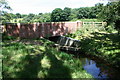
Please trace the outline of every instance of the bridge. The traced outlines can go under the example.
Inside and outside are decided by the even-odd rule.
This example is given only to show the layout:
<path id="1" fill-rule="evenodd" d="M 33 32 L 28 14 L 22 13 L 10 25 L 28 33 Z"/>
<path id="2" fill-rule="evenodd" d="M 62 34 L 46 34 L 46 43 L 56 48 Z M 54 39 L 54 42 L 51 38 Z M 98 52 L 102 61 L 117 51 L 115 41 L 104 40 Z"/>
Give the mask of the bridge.
<path id="1" fill-rule="evenodd" d="M 7 23 L 4 28 L 4 32 L 5 31 L 7 35 L 16 37 L 25 38 L 37 38 L 48 37 L 57 36 L 61 36 L 65 35 L 69 33 L 73 33 L 75 32 L 82 27 L 86 25 L 89 25 L 94 27 L 97 26 L 97 27 L 101 26 L 105 26 L 106 24 L 106 22 L 45 22 L 43 23 L 32 23 L 28 24 L 20 23 Z"/>

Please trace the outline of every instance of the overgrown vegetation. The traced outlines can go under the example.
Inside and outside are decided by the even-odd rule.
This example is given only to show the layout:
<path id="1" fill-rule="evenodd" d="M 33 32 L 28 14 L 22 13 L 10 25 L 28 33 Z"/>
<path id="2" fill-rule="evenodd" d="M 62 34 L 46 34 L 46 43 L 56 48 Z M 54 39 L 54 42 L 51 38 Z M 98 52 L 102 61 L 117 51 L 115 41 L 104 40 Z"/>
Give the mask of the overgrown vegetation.
<path id="1" fill-rule="evenodd" d="M 108 61 L 112 64 L 115 64 L 116 67 L 120 67 L 120 62 L 119 64 L 120 60 L 120 33 L 119 35 L 120 23 L 119 25 L 120 21 L 120 1 L 115 1 L 117 2 L 110 2 L 106 5 L 105 6 L 101 5 L 98 6 L 101 6 L 101 12 L 98 12 L 98 18 L 102 20 L 107 22 L 107 26 L 102 27 L 101 25 L 101 27 L 85 26 L 81 28 L 81 29 L 76 32 L 77 33 L 67 35 L 67 36 L 78 39 L 81 41 L 81 50 L 86 53 L 89 54 L 97 56 L 102 58 Z"/>
<path id="2" fill-rule="evenodd" d="M 44 39 L 32 40 L 24 39 L 20 41 L 12 40 L 12 42 L 9 40 L 5 40 L 5 38 L 4 37 L 4 42 L 2 42 L 2 46 L 3 62 L 3 78 L 70 78 L 68 79 L 75 78 L 92 78 L 92 76 L 85 71 L 82 67 L 82 65 L 79 59 L 72 58 L 75 56 L 57 50 L 57 49 L 52 47 L 53 45 L 53 43 L 49 41 Z"/>
<path id="3" fill-rule="evenodd" d="M 102 20 L 107 22 L 109 26 L 110 25 L 113 25 L 116 29 L 120 29 L 120 1 L 115 1 L 117 2 L 110 2 L 105 6 L 103 6 L 101 11 L 98 15 L 99 19 L 103 19 Z"/>
<path id="4" fill-rule="evenodd" d="M 67 35 L 67 36 L 77 39 L 81 40 L 80 41 L 81 47 L 80 47 L 83 52 L 87 54 L 94 55 L 102 58 L 106 60 L 112 64 L 113 64 L 117 67 L 120 67 L 120 62 L 119 64 L 120 60 L 120 34 L 118 34 L 118 31 L 113 28 L 109 28 L 112 26 L 104 27 L 101 26 L 101 27 L 86 26 L 82 27 L 80 30 L 79 29 L 76 33 Z"/>
<path id="5" fill-rule="evenodd" d="M 8 12 L 7 14 L 7 10 L 12 10 L 10 6 L 8 4 L 6 0 L 0 0 L 0 24 L 3 23 L 10 21 L 10 17 Z"/>

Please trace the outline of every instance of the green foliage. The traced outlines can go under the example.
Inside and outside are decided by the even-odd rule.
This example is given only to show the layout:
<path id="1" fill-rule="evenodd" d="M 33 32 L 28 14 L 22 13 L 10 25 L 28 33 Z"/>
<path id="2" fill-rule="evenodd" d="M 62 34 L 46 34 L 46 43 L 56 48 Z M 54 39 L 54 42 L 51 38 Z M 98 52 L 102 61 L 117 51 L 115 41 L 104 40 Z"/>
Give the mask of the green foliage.
<path id="1" fill-rule="evenodd" d="M 70 33 L 64 36 L 74 38 L 76 37 L 76 34 L 74 33 Z"/>
<path id="2" fill-rule="evenodd" d="M 4 12 L 0 13 L 1 17 L 0 15 L 0 20 L 1 22 L 0 23 L 5 24 L 5 23 L 9 23 L 11 18 L 12 17 L 8 14 L 10 13 L 8 13 L 5 11 L 6 12 L 2 11 Z"/>
<path id="3" fill-rule="evenodd" d="M 78 30 L 74 33 L 66 35 L 66 36 L 77 39 L 82 39 L 82 38 L 91 36 L 91 33 L 102 31 L 106 31 L 105 30 L 104 26 L 94 26 L 94 27 L 90 25 L 86 24 L 88 25 L 85 25 Z"/>
<path id="4" fill-rule="evenodd" d="M 6 0 L 0 0 L 0 6 L 1 10 L 4 9 L 11 9 Z"/>
<path id="5" fill-rule="evenodd" d="M 63 11 L 61 8 L 57 8 L 52 11 L 51 16 L 51 21 L 55 22 L 64 21 L 69 21 L 70 19 L 71 12 L 71 8 L 65 7 Z"/>
<path id="6" fill-rule="evenodd" d="M 50 22 L 51 20 L 50 15 L 52 14 L 50 13 L 45 13 L 41 15 L 40 19 L 37 20 L 40 22 Z M 35 17 L 34 19 L 36 19 Z"/>
<path id="7" fill-rule="evenodd" d="M 25 17 L 23 18 L 22 23 L 31 23 L 35 15 L 36 14 L 29 13 L 31 14 L 29 14 Z"/>
<path id="8" fill-rule="evenodd" d="M 98 18 L 98 15 L 101 11 L 103 7 L 104 7 L 102 3 L 98 3 L 96 4 L 95 5 L 94 10 L 96 11 L 94 11 L 97 15 Z"/>
<path id="9" fill-rule="evenodd" d="M 112 23 L 115 24 L 115 28 L 119 29 L 120 27 L 120 1 L 116 2 L 110 2 L 105 6 L 103 8 L 99 14 L 98 15 L 99 18 L 107 22 L 108 24 L 108 25 Z"/>
<path id="10" fill-rule="evenodd" d="M 19 13 L 14 14 L 16 15 L 16 18 L 21 18 L 21 14 Z"/>
<path id="11" fill-rule="evenodd" d="M 101 12 L 101 8 L 103 5 L 104 4 L 99 4 L 101 3 L 97 4 L 93 7 L 84 7 L 71 9 L 71 8 L 66 7 L 62 10 L 61 8 L 57 8 L 52 11 L 52 13 L 46 13 L 42 14 L 44 13 L 35 14 L 31 13 L 27 15 L 28 14 L 24 14 L 16 13 L 17 14 L 10 13 L 4 14 L 4 22 L 20 23 L 27 23 L 42 22 L 49 22 L 54 21 L 52 22 L 67 21 L 75 21 L 79 19 L 92 19 L 97 18 L 98 14 Z"/>
<path id="12" fill-rule="evenodd" d="M 78 15 L 78 19 L 81 19 L 88 18 L 89 14 L 89 8 L 87 7 L 83 8 L 79 8 L 79 11 L 77 17 Z"/>
<path id="13" fill-rule="evenodd" d="M 27 15 L 23 14 L 19 15 L 14 14 L 18 17 L 12 19 L 11 22 L 18 23 L 18 22 L 21 23 L 28 23 L 41 22 L 50 22 L 51 21 L 50 18 L 50 13 L 39 14 L 37 15 L 31 13 Z"/>
<path id="14" fill-rule="evenodd" d="M 2 24 L 9 21 L 10 19 L 10 17 L 8 13 L 7 14 L 7 10 L 12 10 L 10 6 L 8 4 L 6 0 L 0 0 L 0 23 L 2 23 Z"/>
<path id="15" fill-rule="evenodd" d="M 120 67 L 120 63 L 119 65 L 120 59 L 120 44 L 119 46 L 120 42 L 120 34 L 118 34 L 118 33 L 112 26 L 112 25 L 110 26 L 105 27 L 107 28 L 102 27 L 98 27 L 86 26 L 83 27 L 75 33 L 72 35 L 71 33 L 71 37 L 76 39 L 80 40 L 81 47 L 80 47 L 82 52 L 84 52 L 84 53 L 100 57 L 101 58 L 106 60 L 112 64 L 114 64 L 114 66 L 119 67 Z M 70 35 L 69 36 L 70 38 Z"/>
<path id="16" fill-rule="evenodd" d="M 9 36 L 4 33 L 2 33 L 2 41 L 7 40 L 16 40 L 18 38 L 11 36 Z"/>
<path id="17" fill-rule="evenodd" d="M 62 10 L 63 9 L 57 8 L 53 10 L 51 14 L 51 21 L 56 22 L 57 22 L 61 20 L 61 16 L 60 18 L 62 11 Z"/>
<path id="18" fill-rule="evenodd" d="M 71 12 L 71 8 L 65 7 L 63 11 L 62 17 L 63 16 L 64 16 L 62 20 L 63 21 L 70 21 L 71 19 L 70 18 Z"/>
<path id="19" fill-rule="evenodd" d="M 5 40 L 2 44 L 3 54 L 3 78 L 70 78 L 91 78 L 93 77 L 89 74 L 84 71 L 86 70 L 83 70 L 82 65 L 79 59 L 75 59 L 73 56 L 63 52 L 58 51 L 52 47 L 51 42 L 44 39 L 33 40 L 29 40 L 25 39 L 18 42 L 10 42 Z M 36 44 L 37 42 L 37 46 Z M 39 44 L 41 45 L 38 45 Z"/>
<path id="20" fill-rule="evenodd" d="M 20 14 L 20 13 L 13 14 L 13 13 L 7 13 L 8 16 L 4 16 L 5 18 L 4 19 L 7 20 L 8 22 L 11 22 L 11 23 L 34 23 L 34 22 L 50 22 L 52 20 L 50 18 L 51 13 L 44 13 L 43 15 L 41 12 L 40 14 L 36 15 L 32 13 L 31 13 L 27 15 L 27 14 Z M 6 18 L 6 17 L 8 17 Z M 5 14 L 4 14 L 5 15 Z M 7 19 L 8 18 L 8 19 Z"/>
<path id="21" fill-rule="evenodd" d="M 117 32 L 115 28 L 113 22 L 112 24 L 105 27 L 106 31 L 110 33 L 112 33 Z"/>
<path id="22" fill-rule="evenodd" d="M 114 64 L 116 66 L 120 66 L 119 61 L 120 61 L 119 56 L 120 58 L 120 53 L 119 55 L 120 51 L 120 47 L 119 45 L 120 43 L 119 38 L 120 40 L 120 35 L 119 35 L 116 33 L 104 33 L 94 32 L 96 33 L 92 33 L 93 37 L 85 38 L 81 40 L 81 49 L 89 54 L 98 56 L 103 58 L 112 64 Z"/>
<path id="23" fill-rule="evenodd" d="M 85 18 L 90 19 L 97 18 L 97 14 L 102 11 L 101 10 L 101 9 L 103 6 L 103 4 L 99 3 L 97 4 L 93 7 L 82 7 L 78 9 L 77 18 L 80 19 L 87 19 Z"/>
<path id="24" fill-rule="evenodd" d="M 4 12 L 6 11 L 1 11 L 3 12 L 2 17 L 1 19 L 3 19 L 1 20 L 5 22 L 3 23 L 8 22 L 12 21 L 10 22 L 20 23 L 27 23 L 42 22 L 49 22 L 54 21 L 52 22 L 67 21 L 76 21 L 80 19 L 96 19 L 98 18 L 102 20 L 100 21 L 107 21 L 108 23 L 108 25 L 112 23 L 115 24 L 115 28 L 119 28 L 120 16 L 120 5 L 119 7 L 120 1 L 118 2 L 109 2 L 105 7 L 103 4 L 99 3 L 95 4 L 95 6 L 91 7 L 83 7 L 71 9 L 71 8 L 66 7 L 62 10 L 61 8 L 57 8 L 52 11 L 52 13 L 40 13 L 36 15 L 36 14 L 31 13 L 27 15 L 28 14 L 24 14 L 16 13 L 17 14 L 9 13 Z M 1 3 L 0 5 L 4 6 L 2 7 L 6 9 L 10 9 L 8 5 L 6 2 L 5 3 Z M 8 6 L 8 7 L 5 8 L 5 6 Z M 3 1 L 5 0 L 1 0 Z"/>
<path id="25" fill-rule="evenodd" d="M 72 20 L 77 21 L 76 19 L 78 19 L 77 15 L 78 11 L 78 8 L 73 8 L 75 9 L 71 9 L 71 15 L 69 16 L 70 18 L 70 20 L 74 21 Z"/>

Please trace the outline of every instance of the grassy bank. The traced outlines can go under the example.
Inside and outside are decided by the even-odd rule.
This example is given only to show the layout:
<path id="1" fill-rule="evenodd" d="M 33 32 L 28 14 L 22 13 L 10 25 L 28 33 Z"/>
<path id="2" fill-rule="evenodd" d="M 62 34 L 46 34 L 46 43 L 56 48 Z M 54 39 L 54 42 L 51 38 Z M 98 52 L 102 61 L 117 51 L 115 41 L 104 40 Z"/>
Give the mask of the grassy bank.
<path id="1" fill-rule="evenodd" d="M 79 59 L 76 59 L 72 57 L 74 56 L 69 54 L 56 50 L 58 49 L 53 48 L 53 43 L 47 40 L 43 39 L 33 40 L 29 40 L 25 39 L 20 41 L 14 40 L 4 40 L 4 42 L 2 42 L 2 46 L 3 62 L 3 77 L 6 78 L 70 78 L 68 79 L 75 78 L 92 78 L 92 76 L 85 71 L 82 67 L 82 65 Z"/>
<path id="2" fill-rule="evenodd" d="M 117 33 L 119 32 L 113 29 L 113 28 L 109 26 L 105 28 L 106 27 L 98 27 L 86 26 L 82 28 L 76 32 L 77 33 L 66 35 L 69 37 L 76 38 L 74 39 L 78 39 L 82 42 L 80 43 L 81 45 L 81 51 L 86 52 L 84 53 L 100 57 L 104 59 L 112 64 L 113 64 L 117 67 L 120 67 L 120 34 Z"/>

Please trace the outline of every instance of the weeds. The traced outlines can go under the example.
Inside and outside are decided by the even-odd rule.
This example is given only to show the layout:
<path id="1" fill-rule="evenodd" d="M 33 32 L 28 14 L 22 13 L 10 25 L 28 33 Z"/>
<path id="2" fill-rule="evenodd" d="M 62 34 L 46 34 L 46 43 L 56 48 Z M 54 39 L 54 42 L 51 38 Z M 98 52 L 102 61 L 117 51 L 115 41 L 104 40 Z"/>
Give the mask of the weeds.
<path id="1" fill-rule="evenodd" d="M 81 66 L 82 66 L 80 61 L 77 59 L 73 58 L 73 55 L 70 55 L 68 54 L 57 50 L 52 47 L 53 43 L 45 39 L 33 40 L 29 40 L 25 39 L 20 41 L 12 43 L 8 42 L 2 42 L 2 46 L 3 60 L 3 78 L 70 78 L 68 79 L 75 78 L 92 78 L 92 76 L 83 70 Z M 40 44 L 37 44 L 38 43 Z"/>
<path id="2" fill-rule="evenodd" d="M 120 63 L 120 35 L 119 35 L 117 30 L 116 30 L 110 26 L 106 27 L 107 28 L 101 27 L 95 27 L 89 26 L 85 26 L 79 30 L 75 33 L 73 35 L 75 36 L 73 37 L 71 36 L 72 34 L 68 35 L 70 38 L 70 36 L 73 38 L 79 39 L 81 42 L 80 41 L 81 45 L 81 50 L 86 53 L 89 54 L 98 56 L 105 59 L 106 60 L 112 64 L 115 64 L 116 67 L 120 66 L 119 61 Z"/>

